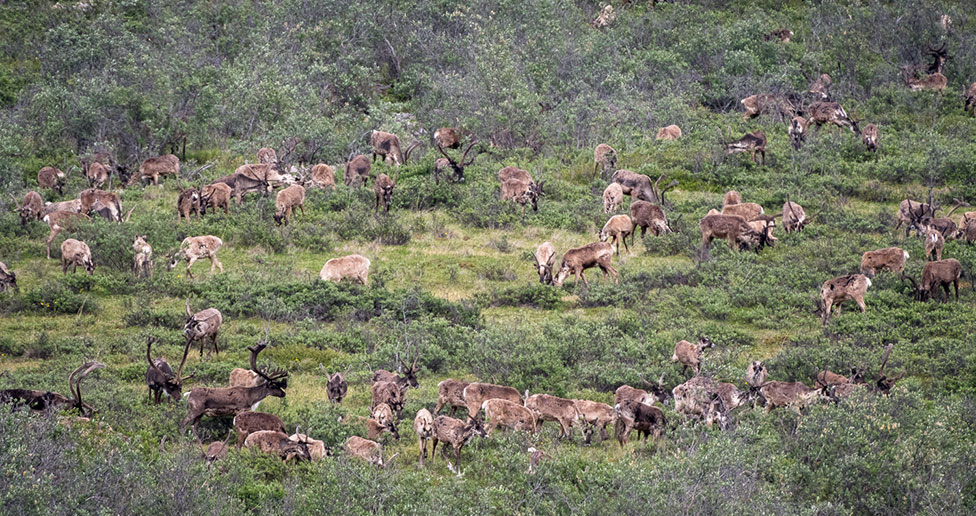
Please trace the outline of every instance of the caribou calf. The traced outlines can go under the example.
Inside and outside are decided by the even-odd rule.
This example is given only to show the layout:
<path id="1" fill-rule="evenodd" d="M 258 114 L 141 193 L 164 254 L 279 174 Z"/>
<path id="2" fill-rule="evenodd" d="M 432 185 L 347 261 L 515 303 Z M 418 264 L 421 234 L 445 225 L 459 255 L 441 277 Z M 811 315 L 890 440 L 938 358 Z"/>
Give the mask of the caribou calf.
<path id="1" fill-rule="evenodd" d="M 320 278 L 324 281 L 340 282 L 344 277 L 358 282 L 363 285 L 368 285 L 368 276 L 370 264 L 371 263 L 369 259 L 357 254 L 353 254 L 328 260 L 320 271 Z"/>
<path id="2" fill-rule="evenodd" d="M 738 251 L 740 247 L 754 247 L 758 253 L 762 240 L 762 235 L 755 231 L 741 216 L 715 214 L 717 215 L 708 215 L 702 219 L 699 224 L 702 234 L 702 240 L 701 255 L 703 260 L 708 259 L 708 252 L 712 241 L 716 238 L 726 238 L 731 250 Z"/>
<path id="3" fill-rule="evenodd" d="M 762 386 L 768 377 L 768 371 L 763 361 L 754 361 L 747 367 L 745 379 L 748 385 L 753 388 L 758 388 Z"/>
<path id="4" fill-rule="evenodd" d="M 304 216 L 305 189 L 299 185 L 291 185 L 277 193 L 275 203 L 276 207 L 276 211 L 274 215 L 275 222 L 279 225 L 288 225 L 292 214 L 298 208 L 301 212 L 302 220 Z"/>
<path id="5" fill-rule="evenodd" d="M 887 270 L 897 273 L 902 271 L 906 262 L 909 258 L 909 253 L 898 247 L 890 247 L 863 253 L 860 268 L 860 272 L 868 277 L 874 277 L 878 271 Z"/>
<path id="6" fill-rule="evenodd" d="M 520 404 L 504 399 L 488 399 L 483 402 L 481 407 L 485 413 L 485 417 L 488 422 L 486 428 L 486 436 L 490 436 L 494 429 L 500 426 L 506 428 L 517 430 L 523 430 L 529 432 L 535 432 L 537 428 L 536 421 L 537 417 L 530 409 Z"/>
<path id="7" fill-rule="evenodd" d="M 152 278 L 154 271 L 154 267 L 152 257 L 152 247 L 146 241 L 146 235 L 136 237 L 132 247 L 134 252 L 133 259 L 133 272 L 136 277 L 147 277 Z"/>
<path id="8" fill-rule="evenodd" d="M 26 225 L 27 222 L 33 220 L 38 220 L 42 216 L 43 204 L 43 200 L 37 192 L 29 191 L 24 197 L 20 205 L 17 209 L 21 221 L 21 225 Z"/>
<path id="9" fill-rule="evenodd" d="M 182 190 L 177 199 L 177 203 L 178 223 L 184 219 L 189 222 L 191 214 L 195 214 L 198 221 L 203 208 L 201 202 L 201 195 L 199 190 L 195 188 L 190 188 Z"/>
<path id="10" fill-rule="evenodd" d="M 706 337 L 700 336 L 697 345 L 682 339 L 675 346 L 673 354 L 671 358 L 673 362 L 677 362 L 682 364 L 682 375 L 684 375 L 690 366 L 694 375 L 700 374 L 702 356 L 704 349 L 714 347 L 714 344 Z"/>
<path id="11" fill-rule="evenodd" d="M 799 116 L 794 116 L 790 121 L 788 128 L 788 132 L 792 145 L 795 150 L 799 150 L 805 141 L 809 126 L 809 120 Z"/>
<path id="12" fill-rule="evenodd" d="M 326 164 L 320 163 L 313 166 L 311 169 L 308 180 L 308 185 L 317 188 L 327 188 L 331 190 L 335 190 L 335 172 L 334 168 Z"/>
<path id="13" fill-rule="evenodd" d="M 765 402 L 765 407 L 764 412 L 768 413 L 773 409 L 779 407 L 791 407 L 799 413 L 802 408 L 816 400 L 820 394 L 821 390 L 811 388 L 800 382 L 791 382 L 771 381 L 763 385 L 760 389 L 760 394 Z"/>
<path id="14" fill-rule="evenodd" d="M 387 404 L 395 413 L 399 420 L 402 416 L 402 411 L 404 400 L 404 393 L 396 382 L 382 381 L 373 383 L 371 390 L 372 398 L 371 409 L 383 403 Z"/>
<path id="15" fill-rule="evenodd" d="M 140 165 L 138 173 L 133 175 L 130 179 L 129 185 L 141 182 L 146 179 L 150 179 L 154 185 L 158 186 L 159 176 L 173 175 L 179 178 L 180 168 L 180 163 L 178 157 L 172 154 L 168 154 L 161 156 L 148 158 Z"/>
<path id="16" fill-rule="evenodd" d="M 237 414 L 233 419 L 233 427 L 236 433 L 237 439 L 237 449 L 241 448 L 245 443 L 247 437 L 251 434 L 261 431 L 274 431 L 284 433 L 285 429 L 284 423 L 279 417 L 272 414 L 257 412 L 244 411 Z"/>
<path id="17" fill-rule="evenodd" d="M 968 89 L 965 93 L 965 111 L 971 115 L 976 116 L 976 81 L 970 85 Z"/>
<path id="18" fill-rule="evenodd" d="M 147 350 L 146 355 L 148 366 L 145 377 L 149 392 L 149 398 L 157 405 L 161 402 L 160 398 L 163 393 L 171 397 L 173 403 L 178 403 L 182 395 L 182 383 L 195 375 L 182 377 L 182 368 L 185 362 L 185 354 L 179 368 L 179 372 L 175 374 L 169 364 L 162 358 L 151 359 L 151 346 L 155 339 L 150 337 L 147 341 Z"/>
<path id="19" fill-rule="evenodd" d="M 925 244 L 925 257 L 927 262 L 934 255 L 935 260 L 942 260 L 942 253 L 944 248 L 945 242 L 943 235 L 939 230 L 931 226 L 927 226 L 924 232 Z"/>
<path id="20" fill-rule="evenodd" d="M 39 188 L 44 188 L 56 190 L 60 196 L 63 194 L 63 186 L 66 180 L 66 176 L 64 172 L 56 168 L 47 166 L 42 168 L 37 175 L 37 179 Z"/>
<path id="21" fill-rule="evenodd" d="M 878 125 L 869 122 L 864 128 L 862 135 L 862 140 L 869 151 L 874 152 L 878 151 L 878 140 L 879 134 Z"/>
<path id="22" fill-rule="evenodd" d="M 849 129 L 856 134 L 860 133 L 857 121 L 852 120 L 840 104 L 836 102 L 821 101 L 812 104 L 807 111 L 811 114 L 808 118 L 808 124 L 817 124 L 813 127 L 818 131 L 821 126 L 825 124 L 830 124 Z"/>
<path id="23" fill-rule="evenodd" d="M 46 241 L 47 258 L 51 260 L 51 245 L 57 235 L 64 230 L 73 230 L 81 223 L 90 219 L 87 215 L 80 213 L 69 211 L 54 211 L 44 215 L 42 220 L 49 225 L 50 232 Z"/>
<path id="24" fill-rule="evenodd" d="M 629 400 L 647 404 L 650 405 L 658 401 L 664 401 L 655 394 L 652 394 L 645 390 L 633 387 L 625 384 L 618 387 L 615 391 L 614 406 L 624 401 Z"/>
<path id="25" fill-rule="evenodd" d="M 444 442 L 445 446 L 450 443 L 455 453 L 456 467 L 457 475 L 461 476 L 461 448 L 476 435 L 485 435 L 481 422 L 477 419 L 471 419 L 467 422 L 463 422 L 459 420 L 447 416 L 441 415 L 434 418 L 433 431 L 433 441 L 431 453 L 431 459 L 433 462 L 438 442 Z"/>
<path id="26" fill-rule="evenodd" d="M 603 195 L 604 211 L 606 215 L 616 211 L 618 207 L 623 201 L 623 191 L 621 185 L 617 183 L 611 183 L 604 191 Z"/>
<path id="27" fill-rule="evenodd" d="M 358 155 L 345 164 L 344 175 L 344 182 L 348 187 L 358 186 L 367 187 L 371 165 L 370 159 L 364 155 Z"/>
<path id="28" fill-rule="evenodd" d="M 297 432 L 288 437 L 290 440 L 296 442 L 305 442 L 309 452 L 310 458 L 313 461 L 317 461 L 322 459 L 326 456 L 330 454 L 330 450 L 325 445 L 324 441 L 311 438 L 306 434 Z"/>
<path id="29" fill-rule="evenodd" d="M 723 196 L 723 202 L 722 206 L 723 210 L 726 206 L 742 203 L 742 198 L 740 193 L 734 190 L 728 190 Z"/>
<path id="30" fill-rule="evenodd" d="M 608 178 L 616 171 L 617 157 L 616 151 L 609 145 L 601 143 L 594 149 L 594 175 L 599 171 L 604 179 Z"/>
<path id="31" fill-rule="evenodd" d="M 427 409 L 423 408 L 418 411 L 414 421 L 414 427 L 415 433 L 418 439 L 419 459 L 420 465 L 422 468 L 427 455 L 427 443 L 433 436 L 433 426 L 434 422 L 433 417 Z"/>
<path id="32" fill-rule="evenodd" d="M 88 180 L 90 187 L 101 188 L 107 182 L 110 175 L 110 170 L 108 166 L 99 161 L 95 161 L 89 164 L 86 160 L 83 160 L 83 168 L 85 175 Z"/>
<path id="33" fill-rule="evenodd" d="M 390 205 L 395 185 L 394 181 L 390 177 L 385 174 L 381 173 L 377 178 L 374 184 L 375 203 L 374 210 L 378 212 L 381 204 L 384 208 L 385 212 L 389 212 Z"/>
<path id="34" fill-rule="evenodd" d="M 839 310 L 840 303 L 847 300 L 854 300 L 860 308 L 863 314 L 866 310 L 864 300 L 864 296 L 868 287 L 872 285 L 869 278 L 862 274 L 853 274 L 835 278 L 827 281 L 823 284 L 820 295 L 824 311 L 823 316 L 823 322 L 829 321 L 832 306 L 837 305 Z"/>
<path id="35" fill-rule="evenodd" d="M 218 336 L 222 322 L 222 315 L 218 309 L 210 308 L 195 313 L 191 313 L 188 297 L 185 306 L 186 321 L 184 327 L 184 336 L 186 340 L 185 345 L 188 351 L 190 345 L 194 342 L 199 342 L 200 346 L 200 355 L 203 356 L 203 350 L 206 340 L 209 339 L 214 347 L 214 352 L 219 354 L 219 348 L 217 342 Z"/>
<path id="36" fill-rule="evenodd" d="M 524 216 L 526 204 L 531 203 L 533 211 L 538 211 L 538 203 L 539 197 L 543 195 L 542 182 L 536 183 L 528 172 L 516 167 L 509 166 L 502 169 L 498 172 L 498 177 L 501 184 L 501 189 L 500 198 L 503 200 L 510 200 L 522 206 L 522 216 Z"/>
<path id="37" fill-rule="evenodd" d="M 682 131 L 679 126 L 673 124 L 660 128 L 656 135 L 656 140 L 661 140 L 674 141 L 682 137 Z"/>
<path id="38" fill-rule="evenodd" d="M 561 267 L 553 281 L 554 285 L 558 287 L 572 274 L 576 276 L 576 283 L 573 290 L 578 286 L 580 278 L 588 288 L 588 283 L 584 273 L 587 268 L 599 267 L 604 274 L 604 279 L 609 274 L 613 276 L 615 284 L 619 284 L 618 273 L 611 265 L 612 255 L 615 249 L 611 244 L 604 242 L 595 242 L 582 247 L 570 249 L 564 254 Z"/>
<path id="39" fill-rule="evenodd" d="M 578 424 L 582 422 L 582 416 L 573 400 L 558 397 L 547 394 L 536 394 L 525 398 L 525 407 L 534 414 L 536 430 L 541 430 L 544 421 L 555 421 L 561 426 L 560 438 L 566 438 L 572 440 L 571 427 L 574 423 Z"/>
<path id="40" fill-rule="evenodd" d="M 66 274 L 69 266 L 72 266 L 72 273 L 76 272 L 78 266 L 81 265 L 87 271 L 90 276 L 94 273 L 95 265 L 89 247 L 86 243 L 70 238 L 64 241 L 61 245 L 61 259 L 62 271 Z"/>
<path id="41" fill-rule="evenodd" d="M 599 233 L 600 242 L 605 242 L 612 240 L 611 245 L 615 245 L 616 253 L 619 258 L 619 244 L 623 243 L 625 250 L 629 252 L 629 248 L 626 241 L 627 237 L 634 234 L 635 226 L 630 216 L 621 214 L 623 215 L 616 215 L 610 218 Z"/>
<path id="42" fill-rule="evenodd" d="M 643 239 L 649 227 L 653 236 L 660 236 L 672 232 L 666 216 L 661 207 L 646 201 L 636 200 L 631 203 L 630 210 L 630 217 L 635 227 L 635 235 L 632 239 L 632 242 L 636 235 L 636 227 L 641 227 L 641 238 Z"/>
<path id="43" fill-rule="evenodd" d="M 9 290 L 17 291 L 19 288 L 16 282 L 16 274 L 8 268 L 6 264 L 0 261 L 0 293 Z"/>
<path id="44" fill-rule="evenodd" d="M 91 214 L 94 210 L 96 203 L 100 203 L 109 210 L 111 220 L 122 223 L 122 210 L 118 194 L 101 190 L 94 188 L 84 189 L 79 195 L 81 203 L 81 212 L 87 215 Z"/>
<path id="45" fill-rule="evenodd" d="M 341 406 L 343 398 L 345 397 L 348 389 L 348 385 L 344 373 L 336 372 L 329 377 L 326 388 L 327 388 L 327 393 L 330 403 L 337 404 Z"/>
<path id="46" fill-rule="evenodd" d="M 189 278 L 194 278 L 190 269 L 195 262 L 202 258 L 208 258 L 211 264 L 210 273 L 214 273 L 215 267 L 219 269 L 221 273 L 224 272 L 222 265 L 217 257 L 217 253 L 224 243 L 219 237 L 209 235 L 204 236 L 188 237 L 183 240 L 179 249 L 172 257 L 169 264 L 168 269 L 171 270 L 178 264 L 180 260 L 187 260 L 187 265 L 185 271 Z"/>
<path id="47" fill-rule="evenodd" d="M 207 209 L 212 209 L 215 213 L 217 208 L 223 208 L 225 215 L 229 213 L 229 207 L 232 190 L 227 184 L 218 182 L 205 186 L 201 188 L 201 214 L 205 214 Z"/>
<path id="48" fill-rule="evenodd" d="M 280 431 L 264 430 L 260 430 L 247 436 L 244 442 L 244 446 L 248 448 L 255 448 L 265 453 L 269 453 L 278 455 L 286 462 L 293 460 L 304 461 L 311 461 L 311 455 L 306 441 L 301 440 L 297 441 L 293 440 L 285 433 Z"/>
<path id="49" fill-rule="evenodd" d="M 787 200 L 784 204 L 782 210 L 782 221 L 785 231 L 789 233 L 802 230 L 808 222 L 806 214 L 803 208 L 799 204 Z"/>
<path id="50" fill-rule="evenodd" d="M 752 133 L 748 133 L 739 139 L 726 144 L 726 154 L 731 154 L 743 152 L 750 152 L 753 163 L 760 164 L 755 155 L 759 154 L 762 159 L 762 165 L 765 165 L 766 144 L 767 140 L 763 131 L 759 130 Z"/>
<path id="51" fill-rule="evenodd" d="M 383 450 L 382 446 L 377 442 L 357 436 L 352 436 L 347 439 L 344 446 L 346 451 L 349 455 L 365 461 L 369 463 L 380 467 L 384 467 Z"/>

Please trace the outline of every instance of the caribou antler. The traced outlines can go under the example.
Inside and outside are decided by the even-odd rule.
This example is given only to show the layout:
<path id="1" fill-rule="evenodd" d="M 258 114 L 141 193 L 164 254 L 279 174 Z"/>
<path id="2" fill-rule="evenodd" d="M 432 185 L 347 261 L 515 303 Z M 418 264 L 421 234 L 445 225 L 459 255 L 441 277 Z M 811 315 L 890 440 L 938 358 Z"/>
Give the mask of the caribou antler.
<path id="1" fill-rule="evenodd" d="M 890 354 L 893 349 L 894 343 L 889 343 L 886 347 L 883 355 L 879 371 L 879 375 L 883 376 L 883 373 L 888 361 Z"/>
<path id="2" fill-rule="evenodd" d="M 130 209 L 124 218 L 124 222 L 128 222 L 130 219 L 132 213 L 139 204 L 137 204 L 130 208 Z"/>
<path id="3" fill-rule="evenodd" d="M 93 407 L 82 401 L 80 389 L 80 382 L 89 374 L 96 369 L 100 369 L 106 367 L 103 363 L 96 361 L 89 361 L 84 363 L 69 375 L 69 388 L 74 398 L 73 406 L 78 409 L 83 416 L 87 414 L 89 415 L 97 411 Z"/>
<path id="4" fill-rule="evenodd" d="M 281 369 L 268 370 L 271 368 L 259 368 L 256 363 L 258 354 L 268 346 L 270 342 L 269 337 L 269 328 L 265 326 L 265 339 L 254 346 L 248 348 L 251 353 L 250 358 L 251 369 L 257 374 L 270 383 L 281 378 L 288 376 L 288 372 Z"/>
<path id="5" fill-rule="evenodd" d="M 962 207 L 967 207 L 971 206 L 967 203 L 958 199 L 959 198 L 953 198 L 953 202 L 955 203 L 953 207 L 946 215 L 946 217 L 952 216 L 950 215 L 959 208 Z"/>

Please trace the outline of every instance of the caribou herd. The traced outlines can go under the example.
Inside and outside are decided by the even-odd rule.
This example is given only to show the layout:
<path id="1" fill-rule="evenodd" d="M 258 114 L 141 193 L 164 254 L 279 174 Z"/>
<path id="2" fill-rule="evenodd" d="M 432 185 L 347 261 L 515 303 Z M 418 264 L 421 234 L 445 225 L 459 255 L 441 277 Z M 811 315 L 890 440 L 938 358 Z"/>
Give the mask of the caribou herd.
<path id="1" fill-rule="evenodd" d="M 461 475 L 461 450 L 474 436 L 488 437 L 497 431 L 517 430 L 537 435 L 546 420 L 559 425 L 559 438 L 572 441 L 574 428 L 580 429 L 586 444 L 610 438 L 606 427 L 615 426 L 615 439 L 623 446 L 635 430 L 638 437 L 659 439 L 674 427 L 661 408 L 670 404 L 681 417 L 726 428 L 738 407 L 763 406 L 766 412 L 780 406 L 799 410 L 818 400 L 840 400 L 859 389 L 887 394 L 901 376 L 884 373 L 893 346 L 886 347 L 876 379 L 868 380 L 864 371 L 853 368 L 849 377 L 822 369 L 807 383 L 769 380 L 769 371 L 761 360 L 752 361 L 744 372 L 745 389 L 713 379 L 705 367 L 708 350 L 716 345 L 706 335 L 676 342 L 671 360 L 681 367 L 682 383 L 666 389 L 663 377 L 638 387 L 623 384 L 615 390 L 612 405 L 592 400 L 564 398 L 545 393 L 530 394 L 508 386 L 450 378 L 439 383 L 436 405 L 419 409 L 412 422 L 421 466 L 434 458 L 439 443 L 452 451 L 451 469 Z M 354 155 L 341 165 L 291 166 L 271 148 L 259 149 L 256 163 L 247 163 L 208 184 L 184 186 L 180 160 L 174 154 L 146 158 L 127 181 L 122 181 L 122 166 L 108 153 L 96 153 L 80 160 L 88 186 L 76 199 L 44 204 L 41 193 L 29 191 L 16 206 L 23 225 L 41 220 L 49 226 L 46 257 L 57 234 L 74 235 L 78 227 L 97 216 L 121 224 L 128 222 L 134 208 L 124 213 L 119 194 L 111 191 L 114 176 L 120 177 L 117 186 L 155 185 L 171 175 L 179 185 L 176 207 L 178 224 L 220 209 L 228 215 L 232 198 L 240 206 L 248 193 L 264 196 L 276 190 L 273 221 L 287 227 L 296 216 L 304 220 L 307 189 L 334 189 L 337 168 L 347 188 L 368 187 L 376 157 L 399 170 L 422 142 L 416 141 L 405 147 L 396 134 L 374 130 L 370 135 L 371 155 Z M 152 357 L 153 337 L 146 342 L 146 382 L 150 402 L 159 405 L 163 395 L 187 407 L 180 431 L 197 433 L 202 417 L 233 417 L 233 430 L 226 441 L 210 442 L 204 455 L 210 462 L 226 456 L 230 435 L 236 435 L 236 445 L 279 456 L 284 460 L 320 460 L 334 453 L 307 428 L 289 433 L 278 416 L 255 411 L 263 398 L 287 396 L 289 371 L 256 364 L 258 356 L 270 346 L 269 336 L 249 349 L 249 368 L 230 371 L 228 387 L 185 387 L 193 375 L 183 376 L 187 355 L 193 343 L 219 354 L 218 338 L 224 317 L 215 307 L 194 312 L 186 299 L 183 356 L 175 372 L 165 359 Z M 593 175 L 608 183 L 598 202 L 609 217 L 594 241 L 564 251 L 557 269 L 557 250 L 551 242 L 541 243 L 533 253 L 540 283 L 559 287 L 573 275 L 575 289 L 590 286 L 584 271 L 599 267 L 605 279 L 620 280 L 612 259 L 620 260 L 620 244 L 629 254 L 638 233 L 658 237 L 677 231 L 677 220 L 668 220 L 666 193 L 678 185 L 618 167 L 622 156 L 605 142 L 595 147 Z M 942 258 L 946 239 L 976 240 L 976 212 L 966 212 L 959 223 L 949 217 L 963 202 L 942 216 L 930 190 L 927 202 L 904 199 L 898 207 L 896 231 L 903 225 L 925 241 L 925 264 L 918 282 L 903 272 L 910 254 L 897 246 L 863 252 L 859 271 L 826 280 L 820 288 L 819 307 L 823 322 L 848 299 L 866 312 L 865 295 L 875 275 L 889 271 L 914 287 L 916 300 L 923 301 L 954 288 L 956 300 L 963 267 L 956 258 Z M 755 94 L 741 100 L 745 122 L 769 113 L 780 118 L 793 147 L 799 150 L 822 125 L 834 125 L 860 136 L 869 152 L 880 152 L 878 125 L 861 125 L 830 95 L 831 77 L 822 73 L 803 94 Z M 779 239 L 772 235 L 778 218 L 787 234 L 803 230 L 814 218 L 788 196 L 778 213 L 771 215 L 733 190 L 724 194 L 721 207 L 701 214 L 698 259 L 705 262 L 715 239 L 725 240 L 732 252 L 773 248 Z M 410 389 L 419 387 L 419 357 L 402 361 L 396 356 L 396 372 L 373 368 L 367 388 L 371 399 L 369 416 L 357 420 L 367 437 L 351 436 L 343 446 L 345 453 L 381 467 L 390 464 L 394 457 L 384 457 L 384 442 L 400 438 L 399 424 Z M 89 360 L 69 375 L 70 397 L 47 391 L 12 389 L 0 391 L 0 402 L 37 411 L 75 409 L 83 420 L 98 411 L 82 400 L 80 382 L 103 364 Z M 444 126 L 433 133 L 433 145 L 442 156 L 432 166 L 434 178 L 465 182 L 465 168 L 474 163 L 477 140 L 469 131 Z M 516 166 L 504 166 L 497 173 L 500 201 L 539 211 L 546 181 Z M 195 261 L 209 259 L 211 273 L 225 270 L 217 256 L 224 241 L 215 235 L 188 236 L 167 258 L 169 270 L 184 260 L 188 278 Z M 371 260 L 354 254 L 327 260 L 320 272 L 321 281 L 351 280 L 367 287 Z M 948 55 L 944 48 L 929 50 L 934 60 L 925 73 L 907 67 L 902 78 L 911 90 L 946 88 L 943 67 Z M 94 275 L 98 249 L 72 237 L 61 243 L 62 272 L 80 267 Z M 765 165 L 767 137 L 760 129 L 733 141 L 723 141 L 726 153 L 749 152 L 754 163 Z M 144 234 L 133 241 L 133 275 L 152 279 L 154 251 Z M 350 368 L 324 375 L 329 402 L 340 407 L 348 393 Z M 374 211 L 390 212 L 397 175 L 376 174 Z M 63 194 L 68 174 L 49 165 L 37 173 L 37 187 Z M 17 275 L 0 261 L 0 292 L 17 289 Z M 671 143 L 682 138 L 682 128 L 671 124 L 659 130 L 655 139 Z M 967 91 L 966 110 L 976 111 L 976 83 Z M 787 44 L 793 32 L 782 28 L 768 36 Z M 534 465 L 548 454 L 533 447 L 529 449 Z M 629 209 L 618 215 L 630 196 Z M 466 417 L 454 418 L 460 408 Z"/>

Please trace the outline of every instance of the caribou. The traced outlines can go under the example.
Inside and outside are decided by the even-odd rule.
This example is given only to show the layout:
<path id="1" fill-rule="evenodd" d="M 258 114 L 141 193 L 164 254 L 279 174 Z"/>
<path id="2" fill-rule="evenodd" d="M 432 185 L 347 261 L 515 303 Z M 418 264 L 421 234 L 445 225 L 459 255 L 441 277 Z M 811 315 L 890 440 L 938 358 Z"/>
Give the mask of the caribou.
<path id="1" fill-rule="evenodd" d="M 456 182 L 465 182 L 464 169 L 473 163 L 476 155 L 472 155 L 469 160 L 468 155 L 472 148 L 477 144 L 477 140 L 472 140 L 462 154 L 460 159 L 456 160 L 446 153 L 444 149 L 440 144 L 436 146 L 437 150 L 445 157 L 435 160 L 434 171 L 435 183 L 439 185 L 440 174 L 445 172 L 450 168 L 453 173 L 453 180 Z"/>
<path id="2" fill-rule="evenodd" d="M 12 389 L 0 390 L 0 403 L 11 404 L 16 409 L 25 406 L 36 412 L 45 412 L 51 410 L 76 409 L 82 417 L 89 417 L 97 411 L 90 405 L 82 400 L 80 385 L 82 380 L 95 370 L 106 367 L 99 361 L 87 361 L 70 373 L 68 377 L 69 389 L 71 394 L 71 398 L 55 392 L 23 389 Z"/>
<path id="3" fill-rule="evenodd" d="M 288 371 L 277 369 L 269 372 L 265 369 L 259 369 L 256 362 L 258 354 L 267 347 L 269 341 L 265 340 L 249 348 L 251 370 L 258 374 L 265 382 L 253 387 L 203 388 L 197 388 L 190 391 L 186 398 L 187 402 L 187 415 L 181 423 L 181 432 L 185 432 L 186 426 L 190 423 L 196 436 L 199 420 L 204 416 L 229 416 L 247 410 L 256 403 L 268 396 L 283 398 L 286 394 Z"/>
<path id="4" fill-rule="evenodd" d="M 149 392 L 149 400 L 157 405 L 161 402 L 160 396 L 164 393 L 171 397 L 173 404 L 178 403 L 182 396 L 182 384 L 186 381 L 195 375 L 181 376 L 186 357 L 185 353 L 176 373 L 172 369 L 165 359 L 161 358 L 152 359 L 151 354 L 151 346 L 156 341 L 156 337 L 148 337 L 147 342 L 146 357 L 148 366 L 145 377 Z"/>
<path id="5" fill-rule="evenodd" d="M 189 301 L 187 297 L 185 306 L 186 320 L 183 333 L 186 339 L 185 347 L 188 349 L 193 342 L 199 342 L 200 346 L 200 355 L 203 356 L 203 350 L 206 339 L 210 339 L 215 353 L 219 354 L 219 348 L 217 344 L 217 339 L 222 321 L 222 315 L 219 310 L 211 307 L 196 313 L 191 313 Z"/>

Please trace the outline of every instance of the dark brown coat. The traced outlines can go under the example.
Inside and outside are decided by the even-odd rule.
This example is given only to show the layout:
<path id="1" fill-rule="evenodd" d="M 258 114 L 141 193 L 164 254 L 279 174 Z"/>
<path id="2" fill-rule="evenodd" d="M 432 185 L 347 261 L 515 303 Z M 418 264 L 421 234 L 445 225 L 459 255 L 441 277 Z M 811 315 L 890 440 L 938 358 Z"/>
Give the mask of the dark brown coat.
<path id="1" fill-rule="evenodd" d="M 613 407 L 617 413 L 616 436 L 622 447 L 626 443 L 632 430 L 637 430 L 639 435 L 645 440 L 650 434 L 656 439 L 662 436 L 666 426 L 666 420 L 662 410 L 657 407 L 632 401 L 625 401 Z"/>

